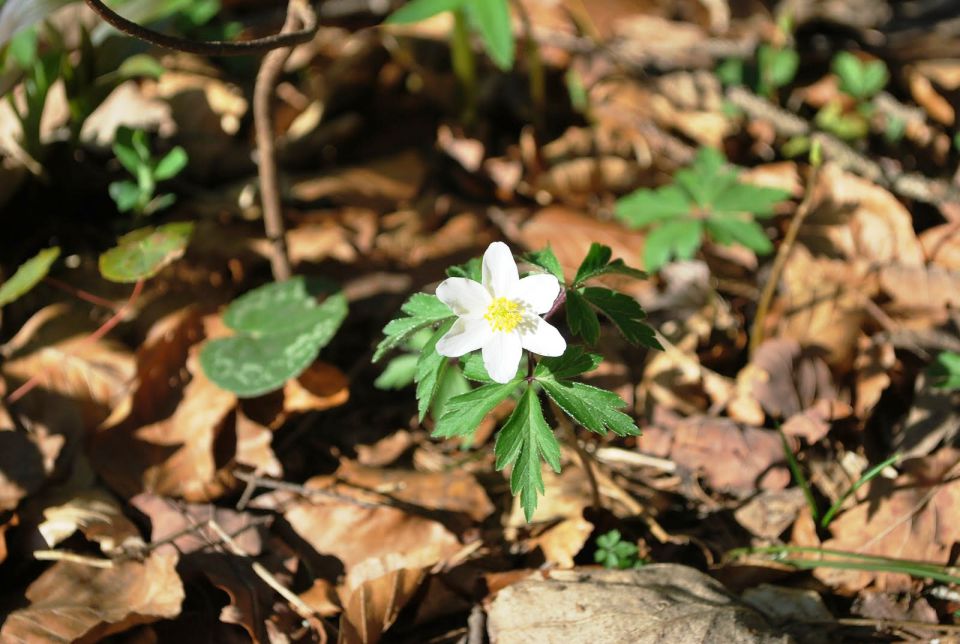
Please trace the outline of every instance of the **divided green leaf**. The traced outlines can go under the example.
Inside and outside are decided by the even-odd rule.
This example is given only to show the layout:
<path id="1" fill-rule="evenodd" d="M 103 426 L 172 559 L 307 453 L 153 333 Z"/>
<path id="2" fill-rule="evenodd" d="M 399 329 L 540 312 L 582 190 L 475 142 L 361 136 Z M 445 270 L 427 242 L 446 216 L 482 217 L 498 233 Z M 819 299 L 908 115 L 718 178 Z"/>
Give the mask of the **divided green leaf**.
<path id="1" fill-rule="evenodd" d="M 530 252 L 524 255 L 523 259 L 528 262 L 544 269 L 549 273 L 555 276 L 562 285 L 564 282 L 564 273 L 559 261 L 549 245 L 542 250 Z"/>
<path id="2" fill-rule="evenodd" d="M 129 283 L 152 277 L 169 264 L 183 255 L 193 231 L 193 224 L 188 222 L 178 222 L 155 227 L 147 227 L 136 230 L 121 237 L 117 246 L 101 254 L 99 261 L 99 270 L 104 278 L 118 283 Z"/>
<path id="3" fill-rule="evenodd" d="M 18 299 L 29 291 L 47 275 L 54 261 L 59 257 L 60 247 L 52 247 L 41 251 L 32 258 L 21 265 L 10 279 L 6 280 L 0 287 L 0 308 Z"/>
<path id="4" fill-rule="evenodd" d="M 514 61 L 514 54 L 515 46 L 508 4 L 507 0 L 472 0 L 463 7 L 466 12 L 471 24 L 481 36 L 490 57 L 501 70 L 506 71 L 512 68 Z"/>
<path id="5" fill-rule="evenodd" d="M 422 293 L 416 293 L 409 298 L 400 309 L 407 315 L 397 318 L 389 322 L 383 329 L 385 337 L 379 344 L 373 357 L 373 362 L 377 362 L 389 351 L 399 346 L 410 338 L 418 331 L 454 316 L 453 312 L 435 296 Z"/>
<path id="6" fill-rule="evenodd" d="M 579 286 L 588 280 L 607 274 L 622 274 L 638 279 L 647 279 L 647 274 L 643 271 L 627 266 L 623 260 L 619 258 L 611 261 L 612 251 L 608 246 L 592 243 L 587 255 L 579 267 L 573 283 L 574 287 Z"/>
<path id="7" fill-rule="evenodd" d="M 859 101 L 869 100 L 882 90 L 889 80 L 889 73 L 884 62 L 880 60 L 863 61 L 854 54 L 849 52 L 840 52 L 834 58 L 832 65 L 833 71 L 839 77 L 841 90 Z"/>
<path id="8" fill-rule="evenodd" d="M 960 389 L 960 354 L 952 352 L 941 352 L 928 369 L 928 373 L 932 379 L 933 385 L 939 388 L 954 389 Z"/>
<path id="9" fill-rule="evenodd" d="M 721 244 L 739 243 L 759 253 L 772 251 L 772 246 L 761 228 L 752 221 L 756 218 L 775 215 L 777 205 L 789 197 L 789 193 L 779 189 L 759 186 L 739 181 L 739 169 L 728 165 L 720 152 L 711 148 L 702 148 L 691 167 L 676 172 L 673 184 L 655 189 L 640 189 L 620 199 L 615 210 L 616 216 L 634 228 L 652 227 L 645 244 L 644 263 L 647 270 L 656 271 L 672 259 L 691 259 L 701 246 L 705 235 Z"/>
<path id="10" fill-rule="evenodd" d="M 486 384 L 466 393 L 449 398 L 445 406 L 444 411 L 437 424 L 432 435 L 436 437 L 449 438 L 457 436 L 471 436 L 484 417 L 500 403 L 513 393 L 520 381 L 519 377 L 505 384 L 495 383 Z"/>
<path id="11" fill-rule="evenodd" d="M 451 319 L 442 323 L 423 348 L 417 362 L 414 380 L 417 384 L 416 395 L 418 402 L 418 412 L 420 422 L 424 418 L 434 399 L 449 363 L 448 359 L 436 351 L 436 343 L 447 333 L 455 321 Z"/>
<path id="12" fill-rule="evenodd" d="M 332 339 L 347 313 L 347 301 L 342 293 L 331 294 L 320 304 L 315 296 L 329 290 L 329 285 L 322 281 L 296 277 L 285 282 L 268 284 L 252 291 L 231 303 L 224 315 L 224 323 L 237 333 L 233 336 L 212 340 L 206 343 L 200 353 L 200 362 L 205 373 L 215 384 L 242 397 L 258 396 L 281 387 L 288 380 L 297 376 L 315 360 L 319 351 Z"/>
<path id="13" fill-rule="evenodd" d="M 534 386 L 528 386 L 520 398 L 514 411 L 498 434 L 495 445 L 496 467 L 499 471 L 512 463 L 511 490 L 514 495 L 519 494 L 526 520 L 531 521 L 538 502 L 538 495 L 544 493 L 544 487 L 541 468 L 541 459 L 547 462 L 555 472 L 560 472 L 560 446 L 552 430 L 546 422 Z"/>

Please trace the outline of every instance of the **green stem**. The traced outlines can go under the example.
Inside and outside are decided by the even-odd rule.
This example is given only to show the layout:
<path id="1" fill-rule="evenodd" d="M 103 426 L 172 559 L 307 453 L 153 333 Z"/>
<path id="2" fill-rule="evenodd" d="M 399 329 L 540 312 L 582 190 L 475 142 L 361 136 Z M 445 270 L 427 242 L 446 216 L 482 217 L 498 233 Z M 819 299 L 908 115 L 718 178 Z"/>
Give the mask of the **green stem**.
<path id="1" fill-rule="evenodd" d="M 462 102 L 462 108 L 463 118 L 466 123 L 470 123 L 474 120 L 476 113 L 477 89 L 477 76 L 476 59 L 471 45 L 468 21 L 466 14 L 462 9 L 454 10 L 454 27 L 451 37 L 451 59 L 453 70 L 461 85 L 463 91 Z"/>
<path id="2" fill-rule="evenodd" d="M 834 502 L 827 512 L 822 518 L 821 525 L 824 528 L 828 527 L 834 517 L 848 498 L 864 485 L 875 478 L 888 466 L 896 462 L 901 458 L 901 454 L 896 453 L 890 457 L 869 470 L 849 488 L 844 493 L 836 502 Z"/>
<path id="3" fill-rule="evenodd" d="M 815 522 L 819 520 L 819 511 L 810 486 L 797 460 L 790 447 L 786 437 L 779 425 L 777 428 L 780 436 L 782 445 L 788 464 L 790 470 L 794 478 L 802 489 L 807 503 L 811 511 L 812 516 Z"/>

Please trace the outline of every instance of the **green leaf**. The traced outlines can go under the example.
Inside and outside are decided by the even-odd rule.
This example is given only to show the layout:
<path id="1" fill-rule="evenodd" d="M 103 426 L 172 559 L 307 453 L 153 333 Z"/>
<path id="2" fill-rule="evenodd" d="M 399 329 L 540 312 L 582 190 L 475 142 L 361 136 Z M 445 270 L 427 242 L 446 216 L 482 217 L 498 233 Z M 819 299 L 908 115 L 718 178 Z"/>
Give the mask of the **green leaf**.
<path id="1" fill-rule="evenodd" d="M 723 85 L 728 86 L 743 85 L 745 76 L 745 65 L 743 59 L 734 58 L 724 60 L 715 71 L 717 77 Z"/>
<path id="2" fill-rule="evenodd" d="M 512 393 L 520 382 L 520 378 L 516 378 L 507 383 L 493 383 L 484 385 L 467 393 L 450 398 L 445 405 L 444 412 L 437 424 L 432 435 L 436 437 L 448 438 L 458 436 L 471 436 L 484 417 Z"/>
<path id="3" fill-rule="evenodd" d="M 596 307 L 615 324 L 627 341 L 635 345 L 641 345 L 651 348 L 663 349 L 656 339 L 654 330 L 642 321 L 646 315 L 639 303 L 632 297 L 604 288 L 589 287 L 584 289 L 583 294 L 586 300 Z"/>
<path id="4" fill-rule="evenodd" d="M 441 377 L 432 403 L 430 409 L 431 415 L 435 418 L 441 418 L 446 409 L 447 402 L 453 397 L 467 393 L 471 390 L 471 386 L 457 365 L 449 361 L 446 368 L 445 368 Z M 469 441 L 464 441 L 464 446 L 468 445 Z"/>
<path id="5" fill-rule="evenodd" d="M 644 254 L 645 268 L 650 271 L 658 270 L 674 257 L 681 259 L 690 259 L 699 248 L 702 242 L 703 224 L 698 220 L 679 220 L 665 223 L 654 229 L 647 237 L 645 243 Z"/>
<path id="6" fill-rule="evenodd" d="M 265 335 L 303 332 L 318 326 L 324 326 L 326 330 L 324 336 L 328 342 L 347 311 L 345 296 L 335 292 L 335 286 L 327 280 L 297 276 L 283 282 L 273 282 L 253 290 L 232 301 L 222 317 L 225 325 L 238 332 L 253 335 Z M 322 304 L 318 303 L 317 296 L 331 294 Z M 336 324 L 331 327 L 330 320 L 335 320 Z"/>
<path id="7" fill-rule="evenodd" d="M 840 52 L 834 58 L 832 62 L 832 70 L 839 77 L 841 90 L 850 95 L 856 98 L 861 98 L 863 94 L 863 90 L 864 86 L 863 81 L 864 70 L 860 61 L 855 55 L 849 52 Z"/>
<path id="8" fill-rule="evenodd" d="M 752 221 L 733 218 L 714 218 L 706 222 L 707 228 L 712 238 L 722 245 L 729 245 L 736 242 L 760 254 L 767 254 L 773 250 L 773 245 L 759 225 Z"/>
<path id="9" fill-rule="evenodd" d="M 389 24 L 407 24 L 421 21 L 443 12 L 455 10 L 460 8 L 469 0 L 412 0 L 393 13 L 386 21 Z"/>
<path id="10" fill-rule="evenodd" d="M 944 352 L 939 354 L 935 360 L 928 369 L 928 373 L 935 387 L 951 389 L 960 389 L 960 354 L 952 352 Z"/>
<path id="11" fill-rule="evenodd" d="M 186 166 L 188 162 L 188 157 L 186 152 L 182 147 L 176 146 L 155 166 L 153 174 L 156 181 L 164 181 L 172 178 L 181 172 Z"/>
<path id="12" fill-rule="evenodd" d="M 564 277 L 563 270 L 557 258 L 549 245 L 545 249 L 525 254 L 522 259 L 544 269 L 548 272 L 556 277 L 562 285 L 564 282 Z"/>
<path id="13" fill-rule="evenodd" d="M 446 271 L 447 277 L 460 277 L 480 282 L 482 278 L 482 263 L 480 257 L 474 257 L 464 264 L 449 267 Z"/>
<path id="14" fill-rule="evenodd" d="M 570 378 L 596 369 L 602 360 L 602 356 L 584 351 L 580 346 L 570 345 L 561 357 L 544 357 L 537 365 L 534 374 L 537 379 L 551 378 L 557 380 Z"/>
<path id="15" fill-rule="evenodd" d="M 112 147 L 114 154 L 126 170 L 133 176 L 137 176 L 144 163 L 128 141 L 126 143 L 122 141 L 118 130 L 118 134 Z"/>
<path id="16" fill-rule="evenodd" d="M 729 186 L 716 197 L 712 204 L 712 211 L 717 214 L 736 213 L 750 213 L 756 216 L 769 216 L 775 214 L 775 205 L 789 198 L 789 192 L 775 188 L 754 185 L 747 183 L 736 183 Z"/>
<path id="17" fill-rule="evenodd" d="M 267 284 L 235 300 L 224 315 L 224 324 L 236 331 L 236 335 L 207 342 L 200 352 L 200 362 L 205 374 L 217 385 L 242 397 L 258 396 L 279 388 L 288 380 L 297 376 L 315 360 L 320 349 L 328 344 L 346 316 L 348 304 L 342 292 L 331 295 L 319 305 L 315 296 L 324 282 L 297 277 L 284 282 Z"/>
<path id="18" fill-rule="evenodd" d="M 626 403 L 615 393 L 577 382 L 547 378 L 538 380 L 546 392 L 562 410 L 576 422 L 585 428 L 601 435 L 605 435 L 609 429 L 619 436 L 638 436 L 640 432 L 630 417 L 618 410 L 626 407 Z"/>
<path id="19" fill-rule="evenodd" d="M 115 202 L 119 212 L 128 212 L 136 208 L 140 202 L 142 194 L 138 185 L 130 181 L 112 182 L 108 188 L 108 193 Z"/>
<path id="20" fill-rule="evenodd" d="M 166 71 L 162 64 L 155 57 L 145 54 L 138 54 L 125 59 L 116 72 L 120 79 L 126 79 L 142 77 L 157 79 Z"/>
<path id="21" fill-rule="evenodd" d="M 436 344 L 450 329 L 456 320 L 450 318 L 439 327 L 421 351 L 417 364 L 415 376 L 419 420 L 422 421 L 431 405 L 437 392 L 438 388 L 448 364 L 450 360 L 436 352 Z"/>
<path id="22" fill-rule="evenodd" d="M 686 192 L 676 185 L 669 185 L 656 189 L 640 189 L 618 200 L 615 207 L 615 215 L 631 227 L 640 228 L 655 222 L 682 217 L 690 214 L 692 201 Z"/>
<path id="23" fill-rule="evenodd" d="M 597 243 L 592 243 L 587 255 L 579 267 L 574 280 L 574 286 L 578 286 L 589 279 L 612 273 L 623 274 L 639 279 L 645 279 L 648 275 L 641 270 L 627 266 L 622 259 L 610 260 L 613 251 L 608 247 Z"/>
<path id="24" fill-rule="evenodd" d="M 589 305 L 578 290 L 571 289 L 567 291 L 565 306 L 567 323 L 572 333 L 582 338 L 589 344 L 594 345 L 599 338 L 600 330 L 600 324 L 597 315 Z"/>
<path id="25" fill-rule="evenodd" d="M 193 224 L 188 222 L 178 222 L 155 227 L 147 227 L 136 230 L 121 237 L 118 241 L 118 245 L 102 254 L 99 259 L 99 269 L 103 278 L 120 283 L 129 283 L 152 277 L 169 264 L 183 255 L 193 231 Z"/>
<path id="26" fill-rule="evenodd" d="M 682 187 L 702 209 L 709 210 L 717 197 L 731 186 L 737 182 L 738 170 L 734 168 L 726 166 L 726 159 L 720 151 L 709 147 L 702 147 L 698 151 L 692 166 L 676 173 L 674 178 L 676 183 Z"/>
<path id="27" fill-rule="evenodd" d="M 774 90 L 789 84 L 794 80 L 799 64 L 799 55 L 795 49 L 779 49 L 765 43 L 758 48 L 758 63 L 763 82 L 769 89 Z"/>
<path id="28" fill-rule="evenodd" d="M 871 98 L 880 92 L 886 85 L 889 79 L 889 75 L 885 63 L 881 60 L 871 60 L 864 66 L 863 83 L 863 89 L 864 93 L 863 98 Z"/>
<path id="29" fill-rule="evenodd" d="M 493 381 L 490 377 L 485 368 L 481 353 L 474 352 L 460 358 L 460 363 L 463 371 L 463 375 L 469 380 L 482 383 L 492 383 Z"/>
<path id="30" fill-rule="evenodd" d="M 415 354 L 405 354 L 396 357 L 389 361 L 383 372 L 378 377 L 374 382 L 374 386 L 381 390 L 397 389 L 401 389 L 413 384 L 419 355 Z"/>
<path id="31" fill-rule="evenodd" d="M 41 280 L 47 275 L 54 261 L 59 257 L 60 247 L 52 247 L 41 251 L 21 265 L 10 279 L 6 280 L 0 287 L 0 308 L 16 300 L 28 292 Z"/>
<path id="32" fill-rule="evenodd" d="M 517 406 L 497 436 L 495 447 L 496 467 L 499 471 L 513 462 L 514 466 L 511 476 L 511 490 L 514 495 L 519 493 L 526 520 L 531 521 L 537 505 L 538 495 L 544 492 L 541 465 L 541 459 L 545 460 L 555 472 L 560 472 L 560 446 L 553 432 L 545 420 L 537 394 L 532 386 L 528 386 L 518 402 Z"/>
<path id="33" fill-rule="evenodd" d="M 417 331 L 453 316 L 453 312 L 435 296 L 422 293 L 418 293 L 411 296 L 404 304 L 401 309 L 407 316 L 394 319 L 385 326 L 383 330 L 385 337 L 379 344 L 373 357 L 373 362 L 377 362 L 389 351 L 411 338 Z"/>
<path id="34" fill-rule="evenodd" d="M 471 23 L 481 35 L 491 59 L 502 71 L 508 71 L 513 67 L 515 50 L 515 46 L 508 4 L 506 0 L 474 0 L 463 6 Z"/>

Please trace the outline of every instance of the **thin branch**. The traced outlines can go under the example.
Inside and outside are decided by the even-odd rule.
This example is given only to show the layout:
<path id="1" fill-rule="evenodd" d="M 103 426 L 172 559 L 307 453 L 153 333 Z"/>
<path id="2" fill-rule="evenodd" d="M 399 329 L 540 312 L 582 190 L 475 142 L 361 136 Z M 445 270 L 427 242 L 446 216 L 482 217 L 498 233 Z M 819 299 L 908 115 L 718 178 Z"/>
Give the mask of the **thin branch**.
<path id="1" fill-rule="evenodd" d="M 226 41 L 214 41 L 200 42 L 160 33 L 144 27 L 121 16 L 108 7 L 100 0 L 85 0 L 86 4 L 106 22 L 123 33 L 160 47 L 206 56 L 235 56 L 257 54 L 282 48 L 290 48 L 310 41 L 317 32 L 317 21 L 316 14 L 308 4 L 303 3 L 303 12 L 301 16 L 302 26 L 299 30 L 284 30 L 277 34 L 252 40 L 236 42 Z"/>
<path id="2" fill-rule="evenodd" d="M 34 558 L 39 561 L 63 561 L 103 569 L 108 569 L 114 566 L 114 560 L 83 555 L 66 551 L 54 550 L 39 550 L 33 552 Z"/>
<path id="3" fill-rule="evenodd" d="M 285 64 L 292 52 L 291 46 L 269 51 L 264 58 L 257 76 L 254 92 L 254 113 L 258 159 L 258 167 L 265 232 L 270 249 L 270 259 L 273 276 L 276 281 L 284 281 L 290 278 L 292 272 L 288 255 L 283 217 L 276 157 L 276 147 L 273 128 L 272 104 L 275 87 Z M 308 26 L 309 16 L 313 12 L 304 0 L 289 0 L 286 19 L 280 34 L 296 33 L 301 25 Z"/>

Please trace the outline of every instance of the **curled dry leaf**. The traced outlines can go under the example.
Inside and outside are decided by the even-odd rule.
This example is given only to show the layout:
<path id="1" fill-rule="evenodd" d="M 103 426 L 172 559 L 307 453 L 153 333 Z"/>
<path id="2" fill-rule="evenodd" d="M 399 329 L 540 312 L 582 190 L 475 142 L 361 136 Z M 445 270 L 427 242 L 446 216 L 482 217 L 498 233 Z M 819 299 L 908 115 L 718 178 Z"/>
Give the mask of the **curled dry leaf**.
<path id="1" fill-rule="evenodd" d="M 760 345 L 748 364 L 737 376 L 738 390 L 748 389 L 766 413 L 778 419 L 788 418 L 810 407 L 818 400 L 835 400 L 837 393 L 829 368 L 815 349 L 804 349 L 795 339 L 770 339 Z"/>
<path id="2" fill-rule="evenodd" d="M 952 222 L 928 229 L 920 234 L 920 242 L 923 248 L 927 261 L 949 271 L 960 271 L 960 222 Z"/>
<path id="3" fill-rule="evenodd" d="M 406 150 L 395 155 L 376 160 L 365 165 L 339 169 L 318 177 L 314 174 L 294 182 L 291 190 L 294 197 L 304 201 L 328 200 L 339 204 L 377 208 L 395 208 L 397 204 L 412 201 L 419 192 L 428 171 L 422 154 L 415 150 Z"/>
<path id="4" fill-rule="evenodd" d="M 368 559 L 352 568 L 341 591 L 341 601 L 343 608 L 340 623 L 341 641 L 374 644 L 380 641 L 383 634 L 396 620 L 401 610 L 412 598 L 426 577 L 429 569 L 443 558 L 440 550 L 429 547 Z"/>
<path id="5" fill-rule="evenodd" d="M 0 640 L 12 642 L 49 642 L 96 641 L 111 634 L 122 632 L 136 625 L 176 617 L 180 612 L 185 592 L 176 568 L 178 559 L 175 554 L 154 553 L 143 562 L 125 561 L 104 569 L 68 562 L 58 562 L 44 572 L 26 591 L 27 606 L 11 613 L 0 629 Z"/>
<path id="6" fill-rule="evenodd" d="M 697 416 L 684 419 L 670 430 L 652 426 L 644 429 L 644 434 L 639 441 L 640 449 L 672 460 L 680 466 L 701 474 L 713 489 L 745 496 L 756 489 L 776 490 L 785 488 L 791 479 L 785 464 L 782 443 L 776 432 L 749 427 L 742 428 L 727 418 Z"/>
<path id="7" fill-rule="evenodd" d="M 571 636 L 571 619 L 575 620 L 577 641 L 650 643 L 670 641 L 679 644 L 692 644 L 701 642 L 788 643 L 791 639 L 775 632 L 761 615 L 727 592 L 719 582 L 692 568 L 671 564 L 652 564 L 636 570 L 606 570 L 586 569 L 538 572 L 499 591 L 488 608 L 488 632 L 491 640 L 503 644 L 568 641 Z"/>
<path id="8" fill-rule="evenodd" d="M 37 528 L 47 545 L 52 548 L 68 538 L 79 530 L 87 540 L 97 543 L 106 555 L 116 555 L 142 547 L 144 543 L 139 530 L 123 513 L 122 509 L 113 496 L 100 488 L 91 488 L 81 491 L 70 491 L 68 501 L 51 504 L 43 509 L 43 519 Z"/>
<path id="9" fill-rule="evenodd" d="M 573 568 L 575 564 L 574 557 L 583 549 L 593 532 L 595 525 L 580 516 L 574 516 L 551 527 L 536 537 L 529 540 L 527 545 L 531 548 L 539 548 L 543 555 L 544 563 L 552 567 L 564 569 Z"/>
<path id="10" fill-rule="evenodd" d="M 870 483 L 869 493 L 864 501 L 843 513 L 831 523 L 830 530 L 834 537 L 822 543 L 824 548 L 888 557 L 910 559 L 945 565 L 949 563 L 956 543 L 960 541 L 960 524 L 954 519 L 960 503 L 960 480 L 957 476 L 960 452 L 951 448 L 945 448 L 930 456 L 904 463 L 904 472 L 894 481 L 878 478 Z M 908 575 L 860 570 L 848 570 L 817 568 L 814 574 L 824 583 L 850 591 L 860 590 L 873 583 L 880 590 L 891 592 L 905 592 L 912 587 L 912 580 Z"/>

